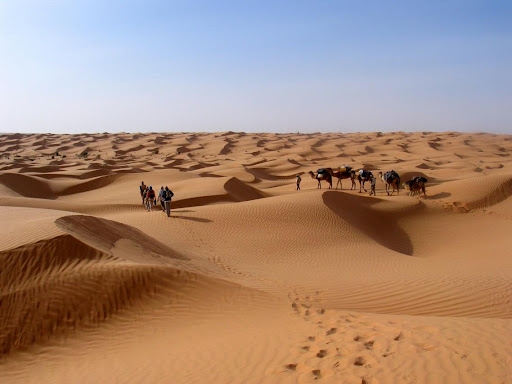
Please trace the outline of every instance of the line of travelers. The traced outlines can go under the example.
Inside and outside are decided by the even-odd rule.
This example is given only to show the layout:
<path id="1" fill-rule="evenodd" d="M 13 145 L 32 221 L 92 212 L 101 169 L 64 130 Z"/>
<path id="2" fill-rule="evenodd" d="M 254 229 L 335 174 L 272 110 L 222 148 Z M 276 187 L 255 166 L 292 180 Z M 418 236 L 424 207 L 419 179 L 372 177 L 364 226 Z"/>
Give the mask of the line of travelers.
<path id="1" fill-rule="evenodd" d="M 157 195 L 155 191 L 151 186 L 146 186 L 142 180 L 140 187 L 140 193 L 142 200 L 142 204 L 147 211 L 153 211 L 153 206 L 157 206 L 157 201 L 159 201 L 162 209 L 162 211 L 166 212 L 168 217 L 170 217 L 170 207 L 172 198 L 175 194 L 169 188 L 168 186 L 161 186 L 160 190 Z"/>

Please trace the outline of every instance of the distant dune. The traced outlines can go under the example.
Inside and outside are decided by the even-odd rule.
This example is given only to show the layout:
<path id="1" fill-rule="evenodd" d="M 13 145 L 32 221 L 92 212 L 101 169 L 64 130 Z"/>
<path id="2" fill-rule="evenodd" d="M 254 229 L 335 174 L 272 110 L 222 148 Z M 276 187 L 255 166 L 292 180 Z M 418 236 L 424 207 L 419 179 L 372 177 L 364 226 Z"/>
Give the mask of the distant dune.
<path id="1" fill-rule="evenodd" d="M 512 136 L 453 132 L 261 134 L 228 131 L 216 133 L 170 133 L 50 135 L 0 134 L 0 383 L 307 383 L 512 383 Z M 378 172 L 397 171 L 403 183 L 419 176 L 426 178 L 426 194 L 412 195 L 403 187 L 389 196 L 380 177 L 376 183 L 376 197 L 357 188 L 350 191 L 350 179 L 343 180 L 341 189 L 323 179 L 317 189 L 316 171 L 320 169 L 346 166 Z M 152 212 L 144 208 L 139 189 L 142 181 L 157 192 L 167 185 L 174 193 L 168 218 L 158 201 Z M 300 190 L 296 190 L 296 174 L 302 175 Z"/>

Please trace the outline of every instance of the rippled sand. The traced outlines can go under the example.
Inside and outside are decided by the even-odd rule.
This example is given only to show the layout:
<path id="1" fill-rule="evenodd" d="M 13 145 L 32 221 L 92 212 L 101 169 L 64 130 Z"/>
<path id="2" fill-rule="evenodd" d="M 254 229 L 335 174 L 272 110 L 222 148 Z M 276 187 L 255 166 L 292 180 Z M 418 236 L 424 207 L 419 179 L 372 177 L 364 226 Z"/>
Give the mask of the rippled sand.
<path id="1" fill-rule="evenodd" d="M 226 132 L 162 134 L 0 135 L 0 383 L 262 383 L 512 383 L 512 136 L 453 132 L 290 134 Z M 330 189 L 324 180 L 320 190 L 308 173 L 327 166 L 336 169 L 345 164 L 377 173 L 394 169 L 404 182 L 417 175 L 427 178 L 426 196 L 409 196 L 404 189 L 388 197 L 384 182 L 377 180 L 377 196 L 351 188 L 350 178 L 342 180 L 342 189 Z M 142 206 L 138 188 L 142 180 L 156 189 L 167 185 L 175 192 L 170 219 L 159 208 L 149 213 Z M 302 174 L 301 191 L 296 191 L 295 174 Z"/>

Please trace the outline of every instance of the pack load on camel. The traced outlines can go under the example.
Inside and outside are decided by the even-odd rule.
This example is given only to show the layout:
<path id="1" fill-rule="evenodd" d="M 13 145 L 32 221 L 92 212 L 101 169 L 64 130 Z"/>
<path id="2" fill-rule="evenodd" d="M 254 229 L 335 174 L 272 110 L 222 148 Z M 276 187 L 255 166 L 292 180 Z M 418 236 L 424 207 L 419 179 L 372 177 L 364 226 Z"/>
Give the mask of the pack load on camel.
<path id="1" fill-rule="evenodd" d="M 316 179 L 318 183 L 317 188 L 321 190 L 321 181 L 323 180 L 327 181 L 329 185 L 329 189 L 333 188 L 332 187 L 332 169 L 323 168 L 319 168 L 314 174 L 312 171 L 309 171 L 310 176 L 315 179 Z"/>
<path id="2" fill-rule="evenodd" d="M 403 186 L 409 190 L 409 195 L 411 196 L 417 194 L 418 194 L 418 199 L 420 196 L 422 191 L 425 198 L 426 196 L 425 185 L 428 181 L 425 177 L 421 176 L 415 176 L 410 180 L 404 183 Z"/>
<path id="3" fill-rule="evenodd" d="M 373 176 L 372 172 L 367 170 L 362 169 L 358 171 L 358 173 L 357 177 L 359 182 L 360 188 L 360 192 L 361 194 L 363 188 L 366 193 L 367 191 L 364 187 L 365 182 L 368 181 L 372 181 L 370 180 L 374 177 Z"/>
<path id="4" fill-rule="evenodd" d="M 386 187 L 386 191 L 388 195 L 392 195 L 394 193 L 395 189 L 396 188 L 398 195 L 399 193 L 400 177 L 398 173 L 396 171 L 392 170 L 384 173 L 380 172 L 379 171 L 379 175 L 384 183 Z M 391 192 L 390 194 L 390 190 L 391 188 Z"/>
<path id="5" fill-rule="evenodd" d="M 337 178 L 338 180 L 336 187 L 337 190 L 339 184 L 341 189 L 342 189 L 342 180 L 345 179 L 349 179 L 350 177 L 352 184 L 351 189 L 355 189 L 356 188 L 355 179 L 356 175 L 351 166 L 346 165 L 342 165 L 344 166 L 339 167 L 337 171 L 333 171 L 332 176 Z"/>

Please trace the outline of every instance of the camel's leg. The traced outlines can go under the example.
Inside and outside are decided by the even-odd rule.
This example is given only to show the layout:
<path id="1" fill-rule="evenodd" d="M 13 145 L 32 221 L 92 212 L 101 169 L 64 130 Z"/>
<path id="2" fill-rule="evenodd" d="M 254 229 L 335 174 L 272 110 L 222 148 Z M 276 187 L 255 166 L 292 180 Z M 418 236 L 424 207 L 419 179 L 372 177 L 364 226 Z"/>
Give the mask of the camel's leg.
<path id="1" fill-rule="evenodd" d="M 340 185 L 340 189 L 342 189 L 342 182 L 341 178 L 339 178 L 337 183 L 336 186 L 336 191 L 338 187 L 338 183 Z"/>
<path id="2" fill-rule="evenodd" d="M 392 190 L 391 191 L 389 195 L 392 196 L 395 190 L 395 183 L 391 182 L 393 183 L 391 183 L 388 185 L 388 189 Z"/>

